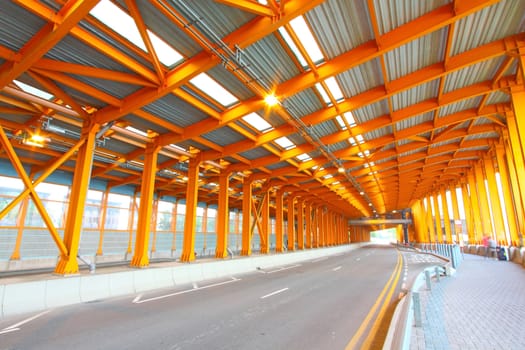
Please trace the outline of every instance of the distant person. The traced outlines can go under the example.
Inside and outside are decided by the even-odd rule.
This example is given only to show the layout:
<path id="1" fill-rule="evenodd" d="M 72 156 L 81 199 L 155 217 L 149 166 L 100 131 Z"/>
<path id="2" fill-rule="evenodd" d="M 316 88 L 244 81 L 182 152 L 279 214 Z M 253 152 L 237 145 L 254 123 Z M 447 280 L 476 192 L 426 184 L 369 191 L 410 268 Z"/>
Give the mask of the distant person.
<path id="1" fill-rule="evenodd" d="M 489 254 L 489 237 L 488 235 L 484 235 L 482 239 L 482 244 L 485 250 L 485 258 L 487 258 Z"/>
<path id="2" fill-rule="evenodd" d="M 492 238 L 489 238 L 488 243 L 488 248 L 490 257 L 493 257 L 496 252 L 497 245 L 496 241 Z"/>

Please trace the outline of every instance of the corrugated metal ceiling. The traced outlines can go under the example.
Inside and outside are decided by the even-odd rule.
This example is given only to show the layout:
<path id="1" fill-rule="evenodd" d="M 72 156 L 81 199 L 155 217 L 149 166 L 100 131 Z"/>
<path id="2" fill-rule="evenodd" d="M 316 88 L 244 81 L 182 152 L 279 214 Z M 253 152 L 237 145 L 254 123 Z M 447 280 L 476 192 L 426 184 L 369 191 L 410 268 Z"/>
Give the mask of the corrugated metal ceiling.
<path id="1" fill-rule="evenodd" d="M 285 11 L 268 16 L 249 10 L 234 2 L 167 0 L 137 1 L 137 18 L 184 57 L 181 61 L 168 68 L 91 16 L 82 14 L 70 28 L 60 31 L 65 22 L 58 18 L 63 2 L 47 0 L 29 7 L 9 1 L 1 5 L 0 31 L 0 124 L 11 136 L 40 130 L 44 119 L 69 132 L 61 135 L 45 130 L 51 137 L 48 149 L 38 150 L 13 141 L 18 151 L 32 163 L 51 159 L 65 146 L 77 143 L 83 123 L 107 126 L 106 134 L 98 143 L 94 182 L 140 186 L 142 161 L 148 144 L 160 145 L 158 182 L 165 196 L 181 196 L 188 158 L 201 159 L 204 174 L 201 201 L 216 203 L 216 193 L 203 186 L 222 171 L 245 175 L 232 177 L 232 188 L 240 189 L 249 173 L 283 186 L 283 181 L 353 218 L 402 209 L 441 186 L 442 174 L 424 170 L 419 164 L 438 153 L 450 162 L 467 159 L 473 164 L 501 140 L 506 124 L 505 111 L 511 110 L 510 87 L 523 84 L 518 75 L 517 48 L 525 43 L 525 0 L 511 0 L 468 2 L 472 7 L 445 0 L 413 1 L 372 0 L 280 1 Z M 318 63 L 302 67 L 278 30 L 302 14 L 324 57 Z M 202 72 L 208 74 L 240 101 L 225 107 L 188 81 Z M 334 76 L 344 98 L 327 103 L 314 85 Z M 44 101 L 27 92 L 14 93 L 14 78 L 54 95 L 53 101 Z M 254 111 L 273 127 L 263 133 L 240 118 Z M 57 27 L 60 38 L 35 46 L 31 39 L 45 40 L 46 25 Z M 401 194 L 400 178 L 424 176 L 432 179 L 427 185 L 404 184 Z M 338 194 L 323 180 L 329 174 L 348 189 Z M 352 111 L 356 125 L 341 127 L 335 118 Z M 267 93 L 276 92 L 280 107 L 267 107 L 262 100 Z M 368 164 L 357 156 L 366 150 L 377 172 L 369 176 Z M 448 175 L 461 179 L 467 168 L 460 166 L 448 169 Z M 284 149 L 274 141 L 284 136 L 293 143 L 292 150 Z M 150 135 L 144 136 L 122 131 L 128 124 Z M 126 12 L 131 1 L 114 1 Z M 304 152 L 313 158 L 304 163 L 296 157 Z M 363 139 L 353 146 L 350 137 Z M 297 43 L 304 56 L 304 43 Z M 364 188 L 371 196 L 359 195 Z M 340 166 L 346 167 L 344 174 L 337 171 Z M 120 158 L 122 164 L 108 164 Z M 280 10 L 267 7 L 267 13 Z"/>

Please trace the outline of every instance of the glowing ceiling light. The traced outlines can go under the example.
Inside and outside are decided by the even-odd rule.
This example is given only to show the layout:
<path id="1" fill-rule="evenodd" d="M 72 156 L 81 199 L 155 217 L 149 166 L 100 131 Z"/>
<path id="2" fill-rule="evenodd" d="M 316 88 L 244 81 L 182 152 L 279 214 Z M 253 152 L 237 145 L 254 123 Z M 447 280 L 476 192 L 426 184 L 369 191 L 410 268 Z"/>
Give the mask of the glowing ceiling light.
<path id="1" fill-rule="evenodd" d="M 279 103 L 279 101 L 275 95 L 271 94 L 265 97 L 265 103 L 269 106 L 273 106 Z"/>

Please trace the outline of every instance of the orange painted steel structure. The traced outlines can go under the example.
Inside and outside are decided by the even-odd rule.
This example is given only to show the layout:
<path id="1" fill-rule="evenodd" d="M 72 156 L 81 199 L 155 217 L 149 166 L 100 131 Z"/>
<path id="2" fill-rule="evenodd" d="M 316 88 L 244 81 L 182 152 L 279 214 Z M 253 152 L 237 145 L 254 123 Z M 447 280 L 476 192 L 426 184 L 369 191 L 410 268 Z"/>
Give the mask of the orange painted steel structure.
<path id="1" fill-rule="evenodd" d="M 210 0 L 207 6 L 237 19 L 214 27 L 232 26 L 215 40 L 198 20 L 193 28 L 182 21 L 190 11 L 165 0 L 144 3 L 128 0 L 118 4 L 134 21 L 146 50 L 140 49 L 89 13 L 99 1 L 56 1 L 56 9 L 37 1 L 25 0 L 11 3 L 6 17 L 22 14 L 39 24 L 31 33 L 11 33 L 27 40 L 0 46 L 0 155 L 24 183 L 25 189 L 0 211 L 0 219 L 22 202 L 19 217 L 25 218 L 28 201 L 33 201 L 61 255 L 55 271 L 60 274 L 76 273 L 83 212 L 91 179 L 105 182 L 103 222 L 109 190 L 130 185 L 139 204 L 134 248 L 130 234 L 127 253 L 133 253 L 132 266 L 143 267 L 149 265 L 148 249 L 155 250 L 156 231 L 150 220 L 155 217 L 159 198 L 168 197 L 185 200 L 186 210 L 181 261 L 195 260 L 195 228 L 198 203 L 218 205 L 216 258 L 227 258 L 230 209 L 243 209 L 241 255 L 251 255 L 254 226 L 259 233 L 260 253 L 269 253 L 270 216 L 275 218 L 276 252 L 328 246 L 369 239 L 362 227 L 349 227 L 348 218 L 394 215 L 394 211 L 410 208 L 415 219 L 410 238 L 420 241 L 438 242 L 462 240 L 454 225 L 464 215 L 467 240 L 478 243 L 487 232 L 503 244 L 521 245 L 525 211 L 525 93 L 524 89 L 525 35 L 519 27 L 500 32 L 491 39 L 461 46 L 458 37 L 472 18 L 486 18 L 491 10 L 522 23 L 524 1 L 460 0 L 432 7 L 392 25 L 379 15 L 391 9 L 383 2 L 272 0 L 266 5 L 251 1 Z M 58 169 L 73 175 L 63 238 L 54 225 L 34 188 Z M 327 37 L 332 29 L 346 42 L 344 29 L 335 29 L 321 20 L 339 6 L 362 6 L 363 13 L 353 14 L 355 29 L 371 34 L 339 53 Z M 182 62 L 169 67 L 163 64 L 149 32 L 157 17 L 186 42 Z M 225 107 L 193 85 L 190 81 L 202 73 L 214 74 L 238 89 L 239 102 Z M 279 63 L 265 66 L 261 56 L 258 77 L 242 62 L 243 52 L 270 44 L 291 63 L 280 71 Z M 305 18 L 323 50 L 323 62 L 313 62 L 290 22 L 299 17 Z M 425 64 L 409 65 L 410 50 L 438 37 L 443 53 Z M 260 112 L 269 121 L 280 120 L 267 132 L 258 131 L 242 119 L 251 112 Z M 40 131 L 55 147 L 34 148 L 21 141 Z M 32 84 L 54 96 L 50 101 L 23 90 L 18 81 Z M 337 101 L 326 80 L 335 77 L 345 89 L 345 97 Z M 287 31 L 307 63 L 303 67 L 278 29 Z M 354 125 L 339 126 L 335 120 L 348 111 L 361 117 Z M 100 59 L 85 57 L 86 63 L 65 49 L 88 48 Z M 19 259 L 24 222 L 20 222 L 12 259 Z M 277 146 L 275 141 L 285 136 L 299 141 L 292 149 Z M 363 89 L 353 85 L 352 76 L 380 83 Z M 50 121 L 79 132 L 54 133 L 47 125 Z M 263 99 L 272 91 L 281 103 L 270 108 Z M 331 102 L 323 102 L 315 86 L 323 87 Z M 97 254 L 103 254 L 104 228 L 102 224 Z M 307 105 L 297 118 L 291 103 Z M 275 81 L 270 91 L 263 81 L 265 73 Z M 128 130 L 128 126 L 147 129 L 144 136 Z M 3 32 L 16 29 L 5 20 L 0 26 Z M 166 114 L 159 105 L 179 104 Z M 213 14 L 192 5 L 212 22 Z M 182 119 L 173 117 L 180 110 L 188 110 Z M 476 79 L 465 79 L 470 72 L 480 72 Z M 368 18 L 365 25 L 358 27 L 358 17 Z M 360 116 L 375 110 L 380 110 L 371 118 Z M 455 190 L 460 187 L 462 210 Z M 365 135 L 365 142 L 355 142 L 356 137 Z M 235 51 L 239 60 L 227 58 Z"/>

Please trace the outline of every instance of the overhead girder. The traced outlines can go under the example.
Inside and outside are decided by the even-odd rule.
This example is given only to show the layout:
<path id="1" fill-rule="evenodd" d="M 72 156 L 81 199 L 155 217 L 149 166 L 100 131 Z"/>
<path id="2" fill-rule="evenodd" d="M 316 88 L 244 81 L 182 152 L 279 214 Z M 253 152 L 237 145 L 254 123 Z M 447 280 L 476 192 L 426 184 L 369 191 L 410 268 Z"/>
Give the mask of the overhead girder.
<path id="1" fill-rule="evenodd" d="M 70 1 L 70 6 L 64 6 L 58 12 L 52 13 L 57 22 L 47 24 L 18 52 L 21 54 L 16 61 L 5 61 L 0 68 L 0 87 L 1 89 L 31 67 L 34 63 L 48 52 L 52 47 L 69 34 L 70 30 L 80 22 L 98 2 L 98 0 L 90 0 L 82 1 Z M 26 5 L 30 6 L 41 7 L 31 1 Z"/>
<path id="2" fill-rule="evenodd" d="M 104 108 L 97 112 L 95 119 L 98 123 L 103 123 L 115 120 L 160 98 L 186 83 L 193 77 L 207 70 L 220 63 L 218 58 L 204 52 L 193 57 L 165 74 L 165 83 L 156 89 L 144 88 L 123 99 L 121 108 L 116 108 L 111 106 Z M 278 20 L 274 21 L 270 18 L 264 17 L 258 17 L 223 38 L 223 42 L 234 43 L 240 48 L 244 48 L 268 35 L 276 30 L 285 23 L 299 15 L 308 11 L 322 2 L 321 0 L 310 1 L 306 4 L 301 1 L 297 1 L 289 0 L 284 5 L 283 15 Z"/>
<path id="3" fill-rule="evenodd" d="M 378 42 L 378 46 L 379 48 L 379 43 L 381 43 L 381 49 L 387 51 L 387 49 L 384 49 L 385 42 L 389 44 L 394 46 L 391 46 L 390 50 L 396 47 L 395 45 L 399 46 L 400 44 L 394 40 L 392 39 L 388 40 L 386 39 L 392 38 L 396 38 L 396 36 L 392 34 L 388 37 L 388 33 L 379 38 Z M 452 71 L 451 69 L 450 71 L 450 66 L 451 64 L 453 68 L 454 67 L 453 62 L 454 63 L 454 58 L 448 58 L 447 60 L 447 64 L 442 65 L 447 67 L 447 72 L 445 73 L 440 73 L 439 77 L 440 77 L 444 76 Z M 396 85 L 392 83 L 394 82 L 389 82 L 388 84 L 388 88 L 383 90 L 388 91 L 386 95 L 384 96 L 390 96 L 392 93 L 393 88 L 395 91 Z M 241 148 L 236 151 L 234 149 L 237 147 L 233 145 L 227 147 L 231 148 L 231 152 L 230 156 L 233 155 L 241 149 L 245 149 L 246 148 Z M 260 145 L 266 143 L 261 141 L 257 141 L 257 140 L 261 140 L 266 139 L 263 137 L 267 137 L 266 134 L 256 139 L 255 143 L 256 142 Z M 438 67 L 434 67 L 430 68 L 429 66 L 428 73 L 429 75 L 430 73 L 431 72 L 436 71 L 437 73 L 438 69 Z M 471 1 L 467 1 L 469 2 L 461 2 L 460 7 L 463 6 L 467 6 L 463 4 L 469 4 L 469 6 L 475 3 Z M 403 35 L 410 33 L 410 31 L 402 32 L 400 31 L 399 37 L 403 37 Z M 289 128 L 286 130 L 292 130 L 289 132 L 292 132 L 293 128 L 288 125 L 282 129 Z M 426 79 L 424 74 L 423 74 L 418 78 L 423 81 Z M 397 89 L 406 89 L 410 87 L 403 87 L 403 85 L 399 85 Z M 451 13 L 447 11 L 443 11 L 442 15 L 445 17 L 445 14 L 450 15 Z M 381 98 L 379 97 L 375 97 L 374 93 L 370 93 L 370 98 Z M 229 122 L 222 122 L 218 121 L 220 122 L 216 125 L 225 125 Z M 289 158 L 283 157 L 281 155 L 280 159 L 283 160 L 287 160 L 293 157 L 293 156 Z M 280 174 L 285 175 L 290 175 L 283 171 L 278 173 Z M 463 7 L 464 11 L 474 11 L 471 9 L 467 10 L 467 7 Z M 247 139 L 246 143 L 250 144 L 254 141 Z M 239 115 L 235 117 L 231 120 L 236 120 L 234 119 L 239 118 L 243 115 Z M 184 133 L 185 134 L 186 129 L 182 130 L 178 130 L 182 132 L 179 136 Z M 391 116 L 390 120 L 391 124 L 394 119 L 395 118 L 392 117 Z M 489 2 L 484 3 L 486 4 L 482 4 L 482 6 L 486 6 Z M 398 137 L 394 138 L 394 142 L 395 142 L 399 139 L 397 138 Z M 263 165 L 260 165 L 260 167 L 264 167 L 264 163 L 265 162 L 261 162 Z M 467 55 L 464 56 L 465 62 L 467 59 Z M 306 85 L 303 85 L 302 89 L 306 88 Z M 280 134 L 276 130 L 274 134 Z M 330 189 L 325 189 L 329 192 L 334 193 L 329 190 Z M 180 91 L 180 89 L 176 89 L 173 91 Z M 466 12 L 462 12 L 462 15 L 465 15 Z M 409 80 L 409 79 L 405 80 L 408 84 Z M 256 101 L 256 103 L 261 103 L 261 101 Z M 197 136 L 193 136 L 189 138 L 199 137 Z M 221 151 L 220 154 L 226 154 Z M 133 152 L 136 154 L 142 152 Z M 492 48 L 495 50 L 496 45 Z M 273 172 L 269 172 L 270 176 Z M 499 55 L 494 53 L 494 56 Z M 509 48 L 508 47 L 507 45 L 505 49 Z M 376 93 L 380 91 L 378 90 L 377 89 Z M 431 77 L 427 79 L 431 80 Z M 483 95 L 487 97 L 487 94 Z M 291 170 L 294 167 L 290 167 Z M 297 169 L 295 169 L 295 172 L 297 172 Z M 414 80 L 414 85 L 415 83 L 416 80 Z M 144 78 L 139 78 L 139 80 Z M 248 162 L 244 164 L 249 164 Z M 412 79 L 415 79 L 413 76 Z M 149 84 L 152 85 L 156 85 L 154 84 Z M 136 111 L 141 111 L 139 110 L 141 109 L 137 110 Z M 406 40 L 410 40 L 412 39 L 408 39 Z M 35 64 L 36 68 L 37 64 Z M 166 138 L 167 142 L 168 138 Z M 440 23 L 438 26 L 441 25 Z M 419 35 L 419 34 L 420 33 L 416 34 Z M 481 57 L 481 56 L 482 55 L 478 56 Z M 442 118 L 437 119 L 438 120 Z M 298 152 L 298 151 L 299 150 L 295 151 Z M 343 69 L 345 68 L 340 68 Z M 401 91 L 403 90 L 398 90 Z"/>

